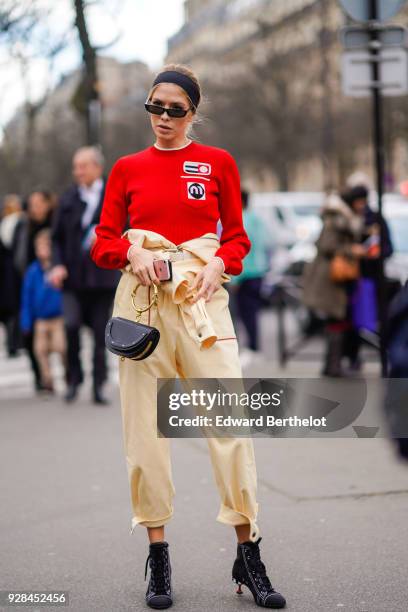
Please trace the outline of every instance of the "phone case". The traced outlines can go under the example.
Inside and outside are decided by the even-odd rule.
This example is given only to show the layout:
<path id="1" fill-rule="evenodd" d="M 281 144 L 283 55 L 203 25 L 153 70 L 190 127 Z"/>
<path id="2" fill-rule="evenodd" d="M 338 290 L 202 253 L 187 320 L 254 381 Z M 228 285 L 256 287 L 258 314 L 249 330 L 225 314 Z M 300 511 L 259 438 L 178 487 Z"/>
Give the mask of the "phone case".
<path id="1" fill-rule="evenodd" d="M 170 281 L 172 278 L 172 270 L 171 261 L 167 260 L 155 260 L 153 265 L 155 269 L 156 274 L 161 281 Z"/>

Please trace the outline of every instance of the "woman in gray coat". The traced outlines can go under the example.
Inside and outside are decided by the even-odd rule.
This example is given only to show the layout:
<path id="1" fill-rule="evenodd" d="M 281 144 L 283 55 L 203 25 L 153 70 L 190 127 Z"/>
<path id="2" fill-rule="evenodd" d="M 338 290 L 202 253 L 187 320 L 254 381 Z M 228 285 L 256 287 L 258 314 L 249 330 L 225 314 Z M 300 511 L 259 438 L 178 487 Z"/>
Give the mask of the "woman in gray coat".
<path id="1" fill-rule="evenodd" d="M 363 257 L 365 253 L 364 247 L 359 243 L 363 225 L 363 218 L 358 214 L 337 195 L 330 194 L 322 211 L 323 228 L 316 243 L 317 254 L 313 262 L 306 266 L 303 281 L 303 302 L 312 310 L 326 318 L 326 327 L 327 349 L 322 374 L 329 376 L 342 376 L 341 361 L 344 332 L 348 324 L 348 299 L 350 284 L 331 281 L 330 267 L 333 257 L 338 254 L 353 258 Z"/>

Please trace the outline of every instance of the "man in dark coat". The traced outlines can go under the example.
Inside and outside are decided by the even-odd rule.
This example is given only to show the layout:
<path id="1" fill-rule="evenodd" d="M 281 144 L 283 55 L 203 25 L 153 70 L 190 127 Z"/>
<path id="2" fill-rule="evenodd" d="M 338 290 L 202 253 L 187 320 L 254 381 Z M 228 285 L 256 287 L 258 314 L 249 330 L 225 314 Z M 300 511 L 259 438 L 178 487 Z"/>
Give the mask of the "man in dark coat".
<path id="1" fill-rule="evenodd" d="M 73 175 L 75 183 L 61 197 L 56 213 L 52 230 L 53 256 L 53 268 L 50 274 L 50 280 L 54 286 L 63 288 L 63 307 L 68 345 L 67 384 L 66 401 L 71 402 L 77 397 L 78 387 L 83 381 L 83 372 L 80 360 L 80 329 L 83 324 L 88 324 L 93 334 L 94 343 L 93 360 L 93 398 L 95 403 L 102 404 L 108 403 L 102 393 L 102 386 L 107 377 L 107 369 L 104 339 L 104 329 L 110 314 L 113 297 L 120 275 L 117 271 L 105 271 L 96 266 L 90 257 L 90 252 L 95 236 L 94 230 L 100 219 L 105 189 L 105 181 L 103 177 L 103 157 L 98 147 L 84 147 L 77 150 L 73 158 Z"/>

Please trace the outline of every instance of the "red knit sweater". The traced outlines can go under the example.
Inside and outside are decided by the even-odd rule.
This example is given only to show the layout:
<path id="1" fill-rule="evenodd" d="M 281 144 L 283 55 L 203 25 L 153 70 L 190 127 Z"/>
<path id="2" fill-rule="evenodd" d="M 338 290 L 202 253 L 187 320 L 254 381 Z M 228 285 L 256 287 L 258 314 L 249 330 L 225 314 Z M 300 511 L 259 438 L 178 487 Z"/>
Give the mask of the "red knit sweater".
<path id="1" fill-rule="evenodd" d="M 96 229 L 97 237 L 91 251 L 91 257 L 99 266 L 111 269 L 122 268 L 128 263 L 127 254 L 130 242 L 121 236 L 129 219 L 129 227 L 150 230 L 161 234 L 173 243 L 178 244 L 209 232 L 216 233 L 218 219 L 222 223 L 221 245 L 215 254 L 223 259 L 226 273 L 237 275 L 242 271 L 242 260 L 249 251 L 251 244 L 243 226 L 239 173 L 233 157 L 225 150 L 192 142 L 184 148 L 177 150 L 162 150 L 152 146 L 140 152 L 120 158 L 115 164 L 108 179 L 100 222 Z"/>

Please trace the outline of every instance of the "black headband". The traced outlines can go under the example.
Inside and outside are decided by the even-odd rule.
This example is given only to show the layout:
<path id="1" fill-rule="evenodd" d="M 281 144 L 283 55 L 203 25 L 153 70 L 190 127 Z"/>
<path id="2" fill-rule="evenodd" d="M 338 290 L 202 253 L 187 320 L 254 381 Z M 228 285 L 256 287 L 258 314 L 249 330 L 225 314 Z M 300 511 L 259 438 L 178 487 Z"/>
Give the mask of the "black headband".
<path id="1" fill-rule="evenodd" d="M 160 83 L 173 83 L 181 87 L 188 95 L 195 108 L 197 108 L 200 101 L 200 93 L 198 88 L 195 82 L 191 78 L 186 75 L 176 71 L 164 71 L 157 76 L 154 81 L 152 86 L 154 86 Z"/>

